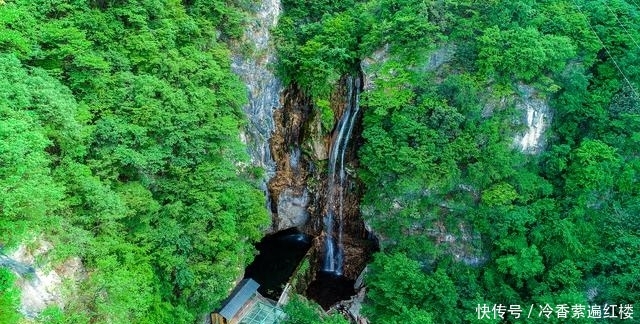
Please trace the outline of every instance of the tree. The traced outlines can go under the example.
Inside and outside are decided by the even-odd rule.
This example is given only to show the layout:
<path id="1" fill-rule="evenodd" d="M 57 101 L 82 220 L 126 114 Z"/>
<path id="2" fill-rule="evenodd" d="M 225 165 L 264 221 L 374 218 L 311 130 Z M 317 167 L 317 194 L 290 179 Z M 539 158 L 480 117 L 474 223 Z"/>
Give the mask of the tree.
<path id="1" fill-rule="evenodd" d="M 0 268 L 0 324 L 15 324 L 19 323 L 21 315 L 17 312 L 20 302 L 19 298 L 20 292 L 14 285 L 15 277 L 8 269 Z"/>
<path id="2" fill-rule="evenodd" d="M 420 308 L 424 307 L 425 295 L 428 291 L 429 286 L 427 278 L 420 268 L 419 264 L 415 261 L 408 258 L 404 255 L 399 253 L 389 254 L 377 254 L 374 259 L 366 278 L 369 302 L 364 306 L 363 311 L 372 321 L 379 322 L 391 321 L 396 318 L 406 316 L 406 312 L 413 308 Z M 424 317 L 428 317 L 429 313 L 422 313 Z"/>
<path id="3" fill-rule="evenodd" d="M 338 314 L 331 315 L 327 316 L 320 308 L 317 304 L 307 300 L 303 297 L 299 295 L 294 295 L 286 305 L 285 304 L 284 310 L 287 315 L 284 321 L 285 324 L 317 324 L 322 323 L 329 324 L 345 324 L 350 323 L 345 318 Z"/>
<path id="4" fill-rule="evenodd" d="M 38 95 L 40 79 L 29 76 L 14 55 L 0 55 L 0 68 L 5 72 L 0 77 L 0 157 L 0 209 L 1 213 L 0 224 L 0 245 L 16 246 L 27 234 L 35 234 L 47 223 L 49 214 L 60 207 L 63 193 L 61 188 L 52 177 L 50 169 L 51 158 L 45 151 L 52 144 L 45 134 L 49 133 L 28 110 Z M 61 86 L 51 78 L 45 80 L 53 84 L 52 88 Z"/>
<path id="5" fill-rule="evenodd" d="M 575 46 L 569 38 L 563 36 L 547 35 L 540 34 L 535 28 L 517 28 L 506 30 L 501 30 L 495 26 L 484 30 L 484 34 L 479 40 L 480 45 L 478 66 L 484 74 L 491 76 L 499 76 L 504 78 L 515 77 L 526 82 L 530 82 L 548 73 L 559 73 L 565 65 L 567 60 L 576 54 Z"/>

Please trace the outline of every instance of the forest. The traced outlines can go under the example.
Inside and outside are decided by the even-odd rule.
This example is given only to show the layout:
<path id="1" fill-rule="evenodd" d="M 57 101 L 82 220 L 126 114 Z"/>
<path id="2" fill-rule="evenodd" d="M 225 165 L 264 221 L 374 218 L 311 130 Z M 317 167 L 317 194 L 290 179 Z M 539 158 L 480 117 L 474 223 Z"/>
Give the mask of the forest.
<path id="1" fill-rule="evenodd" d="M 21 0 L 0 2 L 0 210 L 0 247 L 6 251 L 40 236 L 56 246 L 41 262 L 55 263 L 71 256 L 79 257 L 90 274 L 63 310 L 51 306 L 36 319 L 43 323 L 190 323 L 223 300 L 240 271 L 253 256 L 253 245 L 269 222 L 262 192 L 256 188 L 255 171 L 241 167 L 248 158 L 238 133 L 245 122 L 241 107 L 246 100 L 244 86 L 230 70 L 230 52 L 224 40 L 242 33 L 242 5 L 218 1 L 196 1 L 186 4 L 176 1 L 46 1 Z M 0 323 L 16 323 L 14 278 L 3 269 L 0 275 Z"/>
<path id="2" fill-rule="evenodd" d="M 520 323 L 514 316 L 480 318 L 479 306 L 521 305 L 525 314 L 529 307 L 568 305 L 632 305 L 640 299 L 640 42 L 640 8 L 636 0 L 282 0 L 282 14 L 274 33 L 278 60 L 274 68 L 285 86 L 298 86 L 324 115 L 332 116 L 325 103 L 343 75 L 372 75 L 373 85 L 362 93 L 363 119 L 357 176 L 366 190 L 360 205 L 362 217 L 381 242 L 365 277 L 367 293 L 362 311 L 371 323 Z M 218 306 L 255 254 L 254 246 L 270 224 L 264 193 L 258 188 L 264 171 L 253 168 L 239 134 L 248 122 L 241 109 L 248 99 L 243 83 L 231 70 L 232 43 L 240 38 L 256 0 L 0 0 L 0 256 L 42 239 L 56 246 L 37 263 L 55 264 L 79 256 L 87 274 L 80 288 L 70 292 L 64 309 L 53 305 L 27 323 L 193 323 Z M 542 149 L 533 153 L 520 150 L 513 141 L 525 128 L 516 102 L 530 92 L 552 110 Z M 0 324 L 23 323 L 16 274 L 0 266 Z M 349 323 L 344 317 L 324 315 L 314 303 L 296 297 L 287 307 L 288 323 Z M 612 318 L 588 318 L 531 317 L 525 323 L 569 323 L 634 322 Z M 428 63 L 433 53 L 450 48 L 451 58 L 434 70 Z"/>
<path id="3" fill-rule="evenodd" d="M 366 188 L 360 212 L 381 240 L 381 250 L 369 266 L 364 312 L 372 323 L 514 323 L 523 321 L 507 313 L 501 319 L 491 308 L 495 305 L 520 305 L 526 311 L 534 304 L 534 314 L 526 323 L 547 323 L 621 321 L 617 319 L 591 316 L 568 318 L 537 316 L 542 306 L 603 305 L 629 306 L 640 298 L 640 255 L 639 187 L 640 86 L 640 9 L 634 0 L 425 1 L 413 0 L 376 0 L 368 1 L 284 1 L 284 14 L 278 26 L 279 72 L 284 81 L 298 84 L 317 101 L 324 100 L 341 75 L 359 73 L 363 60 L 374 58 L 368 73 L 375 76 L 373 88 L 363 93 L 364 114 L 359 176 Z M 531 90 L 550 105 L 553 115 L 542 152 L 530 155 L 514 146 L 514 137 L 523 127 L 514 101 L 525 89 Z M 427 66 L 431 52 L 454 47 L 451 61 L 435 71 Z M 481 318 L 478 307 L 488 304 L 490 317 Z M 453 237 L 454 243 L 443 243 L 443 234 Z M 311 323 L 300 318 L 291 323 Z"/>

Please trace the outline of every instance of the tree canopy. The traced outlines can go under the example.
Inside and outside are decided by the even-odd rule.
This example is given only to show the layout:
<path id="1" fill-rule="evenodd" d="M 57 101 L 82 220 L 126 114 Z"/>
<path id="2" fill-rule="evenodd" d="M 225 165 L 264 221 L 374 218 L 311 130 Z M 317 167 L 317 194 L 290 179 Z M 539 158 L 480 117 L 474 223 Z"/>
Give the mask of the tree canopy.
<path id="1" fill-rule="evenodd" d="M 633 1 L 412 1 L 362 0 L 346 7 L 312 0 L 325 11 L 309 10 L 302 4 L 286 2 L 279 38 L 282 72 L 285 81 L 298 84 L 311 96 L 323 98 L 341 74 L 363 73 L 372 86 L 362 94 L 364 144 L 359 150 L 359 178 L 366 188 L 361 204 L 361 215 L 380 239 L 382 251 L 377 255 L 365 280 L 369 289 L 365 312 L 375 323 L 454 323 L 481 322 L 476 315 L 478 305 L 597 305 L 630 303 L 640 290 L 629 283 L 638 280 L 637 270 L 627 266 L 637 258 L 638 222 L 632 220 L 638 205 L 638 109 L 640 81 L 636 62 L 640 53 L 639 10 Z M 524 129 L 522 102 L 531 94 L 549 106 L 549 126 L 544 135 L 544 151 L 536 154 L 523 153 L 513 141 Z M 337 46 L 329 39 L 320 37 L 329 29 L 349 40 Z M 333 21 L 350 21 L 357 25 L 344 32 Z M 300 68 L 308 65 L 320 68 L 312 73 Z M 332 48 L 348 55 L 330 56 Z"/>
<path id="2" fill-rule="evenodd" d="M 246 101 L 245 89 L 230 69 L 230 54 L 225 41 L 241 35 L 245 13 L 241 3 L 222 1 L 101 1 L 71 2 L 17 0 L 0 3 L 0 193 L 0 246 L 7 251 L 36 236 L 52 242 L 56 249 L 46 257 L 53 263 L 71 256 L 80 256 L 88 274 L 79 296 L 70 300 L 63 311 L 52 309 L 41 315 L 41 321 L 49 323 L 189 323 L 219 305 L 243 267 L 253 258 L 254 246 L 268 222 L 263 195 L 257 187 L 257 181 L 241 166 L 249 160 L 238 135 L 245 123 L 241 108 Z"/>

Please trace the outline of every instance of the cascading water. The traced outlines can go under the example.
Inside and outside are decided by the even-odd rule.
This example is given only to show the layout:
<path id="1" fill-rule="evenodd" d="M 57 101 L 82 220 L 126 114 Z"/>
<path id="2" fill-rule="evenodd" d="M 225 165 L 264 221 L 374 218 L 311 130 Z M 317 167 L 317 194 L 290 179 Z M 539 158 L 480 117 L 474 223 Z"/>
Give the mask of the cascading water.
<path id="1" fill-rule="evenodd" d="M 353 281 L 366 263 L 370 254 L 369 244 L 361 239 L 356 229 L 358 221 L 349 219 L 357 201 L 357 187 L 353 193 L 347 193 L 345 187 L 350 186 L 345 164 L 350 158 L 348 146 L 358 118 L 361 81 L 359 77 L 346 80 L 346 103 L 341 118 L 336 125 L 328 154 L 325 146 L 326 142 L 320 121 L 311 111 L 308 97 L 294 85 L 283 92 L 282 85 L 270 69 L 276 60 L 275 51 L 270 33 L 277 23 L 281 8 L 280 0 L 262 0 L 252 3 L 254 7 L 252 11 L 253 18 L 249 21 L 242 40 L 234 50 L 232 68 L 247 86 L 249 102 L 244 108 L 249 121 L 241 137 L 247 145 L 253 166 L 266 170 L 262 184 L 267 194 L 267 208 L 273 212 L 273 231 L 295 227 L 304 230 L 309 218 L 313 217 L 313 233 L 317 233 L 316 216 L 323 216 L 325 239 L 317 254 L 315 243 L 312 252 L 315 273 L 305 290 L 305 294 L 327 309 L 338 301 L 348 299 L 355 294 Z M 300 262 L 295 258 L 289 258 L 290 246 L 259 247 L 261 254 L 246 271 L 247 277 L 255 277 L 265 288 L 277 293 L 283 281 L 289 279 L 289 265 Z M 320 197 L 321 191 L 308 191 L 308 180 L 323 178 L 317 174 L 317 163 L 328 159 L 329 169 L 326 199 Z M 316 215 L 316 204 L 309 208 L 311 192 L 318 201 L 326 200 L 325 215 Z M 272 266 L 283 266 L 286 271 L 274 270 Z M 354 222 L 343 225 L 344 217 Z M 343 229 L 345 241 L 343 246 Z"/>
<path id="2" fill-rule="evenodd" d="M 345 166 L 345 155 L 357 117 L 360 107 L 359 103 L 360 83 L 360 79 L 349 77 L 347 81 L 347 103 L 343 114 L 336 127 L 330 151 L 327 199 L 327 210 L 324 219 L 324 231 L 325 235 L 323 271 L 342 276 L 343 270 L 344 253 L 343 244 L 343 221 L 345 208 L 344 203 L 344 188 L 346 184 L 347 176 Z"/>

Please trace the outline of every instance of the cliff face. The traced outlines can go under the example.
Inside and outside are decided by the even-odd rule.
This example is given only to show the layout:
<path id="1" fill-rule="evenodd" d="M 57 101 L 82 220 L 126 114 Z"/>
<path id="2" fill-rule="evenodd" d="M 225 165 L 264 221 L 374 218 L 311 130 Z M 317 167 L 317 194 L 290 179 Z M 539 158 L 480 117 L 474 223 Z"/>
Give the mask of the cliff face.
<path id="1" fill-rule="evenodd" d="M 26 319 L 34 319 L 49 306 L 57 306 L 63 309 L 68 302 L 77 298 L 80 283 L 86 278 L 87 274 L 79 257 L 73 257 L 54 265 L 46 262 L 48 255 L 54 248 L 52 244 L 43 240 L 37 240 L 28 245 L 24 244 L 8 255 L 0 255 L 0 267 L 6 267 L 18 276 L 16 283 L 21 293 L 19 311 Z"/>
<path id="2" fill-rule="evenodd" d="M 275 130 L 273 114 L 281 105 L 280 100 L 282 89 L 281 83 L 272 72 L 271 67 L 276 61 L 275 51 L 270 32 L 276 25 L 280 16 L 281 6 L 279 0 L 266 0 L 260 2 L 253 10 L 252 16 L 247 25 L 243 39 L 231 45 L 234 53 L 232 67 L 233 71 L 239 76 L 246 86 L 249 102 L 243 107 L 248 123 L 242 135 L 242 140 L 247 146 L 251 159 L 252 165 L 265 171 L 265 176 L 262 184 L 265 191 L 268 180 L 275 174 L 275 166 L 269 146 L 269 140 Z"/>
<path id="3" fill-rule="evenodd" d="M 360 202 L 363 192 L 363 186 L 355 174 L 359 166 L 357 151 L 362 142 L 362 109 L 359 100 L 363 84 L 363 77 L 359 75 L 354 77 L 343 77 L 331 97 L 330 104 L 334 117 L 334 126 L 330 134 L 329 155 L 327 162 L 327 170 L 323 173 L 322 184 L 322 193 L 319 197 L 321 212 L 316 216 L 322 220 L 322 224 L 314 223 L 317 228 L 321 226 L 324 239 L 322 248 L 324 255 L 322 268 L 326 271 L 334 271 L 350 279 L 355 279 L 362 270 L 375 247 L 372 241 L 368 240 L 360 212 Z"/>
<path id="4" fill-rule="evenodd" d="M 292 227 L 303 227 L 308 219 L 307 207 L 309 202 L 309 194 L 305 184 L 307 175 L 306 162 L 301 153 L 300 146 L 302 135 L 301 131 L 308 118 L 310 108 L 307 101 L 296 88 L 284 89 L 272 70 L 276 60 L 275 49 L 270 31 L 276 26 L 281 10 L 281 3 L 276 0 L 266 0 L 256 4 L 242 39 L 235 45 L 232 69 L 246 85 L 249 101 L 244 108 L 248 123 L 242 135 L 242 140 L 247 145 L 253 166 L 265 171 L 262 181 L 262 187 L 267 197 L 266 208 L 272 212 L 272 225 L 268 232 L 274 232 Z"/>
<path id="5" fill-rule="evenodd" d="M 284 89 L 272 70 L 276 60 L 275 49 L 270 32 L 276 26 L 281 10 L 281 3 L 276 0 L 264 0 L 256 6 L 242 40 L 235 44 L 233 66 L 234 71 L 246 85 L 249 101 L 244 109 L 248 122 L 242 137 L 247 146 L 254 167 L 264 170 L 265 174 L 262 184 L 267 198 L 266 204 L 272 215 L 272 226 L 267 232 L 271 233 L 292 227 L 304 228 L 314 208 L 311 202 L 313 198 L 312 190 L 316 190 L 314 185 L 307 184 L 309 179 L 320 179 L 315 174 L 317 164 L 327 159 L 329 140 L 322 128 L 320 114 L 314 111 L 310 99 L 303 94 L 301 90 L 294 86 Z"/>
<path id="6" fill-rule="evenodd" d="M 549 127 L 551 120 L 551 112 L 547 100 L 540 97 L 532 86 L 522 84 L 518 85 L 519 95 L 516 107 L 523 115 L 521 123 L 527 127 L 523 134 L 518 134 L 514 140 L 516 144 L 524 153 L 531 154 L 536 154 L 541 152 L 544 146 L 544 133 Z"/>
<path id="7" fill-rule="evenodd" d="M 305 97 L 300 90 L 294 87 L 290 87 L 283 92 L 283 107 L 274 113 L 275 131 L 270 140 L 270 150 L 275 162 L 275 174 L 268 184 L 268 196 L 271 203 L 270 207 L 273 214 L 273 230 L 277 231 L 292 227 L 303 228 L 309 219 L 309 212 L 310 192 L 307 184 L 310 174 L 309 168 L 312 164 L 307 154 L 302 154 L 301 145 L 305 137 L 305 126 L 314 121 L 310 120 L 312 107 L 309 98 Z M 324 147 L 324 143 L 320 142 L 317 146 Z"/>
<path id="8" fill-rule="evenodd" d="M 347 79 L 345 76 L 332 94 L 330 100 L 330 108 L 334 116 L 330 131 L 323 127 L 320 109 L 313 106 L 311 99 L 307 97 L 295 86 L 290 87 L 283 92 L 283 107 L 274 113 L 275 131 L 271 139 L 271 151 L 276 167 L 275 176 L 269 181 L 268 191 L 274 223 L 273 230 L 277 231 L 291 227 L 297 227 L 309 234 L 319 237 L 314 247 L 319 251 L 318 257 L 313 260 L 314 268 L 321 269 L 325 251 L 324 242 L 328 235 L 342 236 L 344 256 L 344 275 L 354 279 L 364 267 L 371 245 L 365 238 L 364 226 L 359 213 L 359 202 L 361 195 L 361 187 L 354 175 L 358 165 L 356 153 L 360 140 L 361 123 L 358 116 L 354 121 L 349 143 L 344 149 L 345 180 L 338 188 L 329 191 L 330 154 L 338 133 L 338 122 L 343 116 L 347 102 Z M 340 192 L 343 207 L 341 217 L 334 216 L 335 230 L 328 234 L 325 227 L 326 216 L 337 203 L 335 197 L 329 198 L 330 191 L 335 195 Z M 342 229 L 341 235 L 337 230 Z"/>

